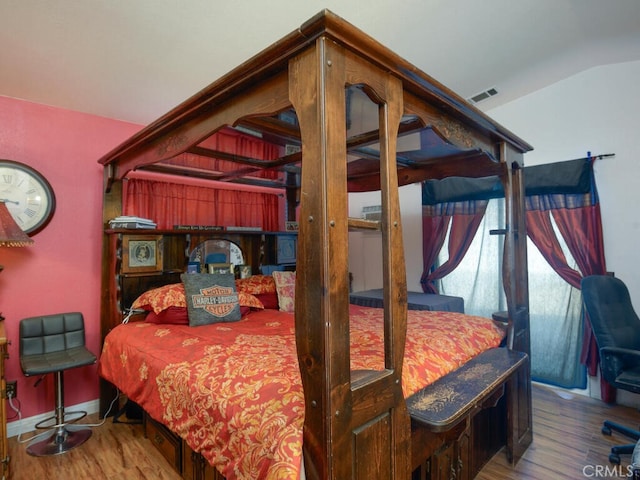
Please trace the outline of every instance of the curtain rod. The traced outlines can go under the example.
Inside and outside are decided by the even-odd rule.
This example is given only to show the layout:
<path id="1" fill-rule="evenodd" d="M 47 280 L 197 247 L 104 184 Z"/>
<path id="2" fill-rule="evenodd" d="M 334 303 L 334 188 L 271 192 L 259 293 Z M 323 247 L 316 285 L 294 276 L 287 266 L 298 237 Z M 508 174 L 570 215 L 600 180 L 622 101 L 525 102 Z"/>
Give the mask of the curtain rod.
<path id="1" fill-rule="evenodd" d="M 587 152 L 587 157 L 580 160 L 587 160 L 594 161 L 600 159 L 607 158 L 615 156 L 616 155 L 612 153 L 610 154 L 603 154 L 592 156 L 590 151 Z"/>

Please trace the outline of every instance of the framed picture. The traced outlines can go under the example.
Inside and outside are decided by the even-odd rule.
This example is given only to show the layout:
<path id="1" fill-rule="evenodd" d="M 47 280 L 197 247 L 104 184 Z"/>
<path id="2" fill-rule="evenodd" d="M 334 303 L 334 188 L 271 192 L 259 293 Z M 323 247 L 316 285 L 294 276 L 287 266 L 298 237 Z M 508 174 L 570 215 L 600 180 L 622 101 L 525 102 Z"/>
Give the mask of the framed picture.
<path id="1" fill-rule="evenodd" d="M 233 273 L 232 266 L 230 263 L 208 263 L 207 266 L 207 270 L 209 274 L 224 273 L 222 274 Z"/>
<path id="2" fill-rule="evenodd" d="M 252 269 L 251 265 L 248 265 L 243 264 L 239 265 L 235 265 L 235 272 L 236 278 L 244 279 L 252 276 Z"/>
<path id="3" fill-rule="evenodd" d="M 292 231 L 297 232 L 299 229 L 299 225 L 297 221 L 288 221 L 285 223 L 285 227 L 286 231 Z"/>
<path id="4" fill-rule="evenodd" d="M 163 236 L 139 235 L 123 235 L 122 273 L 161 273 L 163 269 L 163 263 L 161 241 Z"/>
<path id="5" fill-rule="evenodd" d="M 187 269 L 187 273 L 200 273 L 200 263 L 198 262 L 188 262 Z"/>
<path id="6" fill-rule="evenodd" d="M 292 264 L 296 263 L 297 237 L 294 235 L 282 235 L 277 237 L 277 258 L 276 260 L 278 264 Z"/>

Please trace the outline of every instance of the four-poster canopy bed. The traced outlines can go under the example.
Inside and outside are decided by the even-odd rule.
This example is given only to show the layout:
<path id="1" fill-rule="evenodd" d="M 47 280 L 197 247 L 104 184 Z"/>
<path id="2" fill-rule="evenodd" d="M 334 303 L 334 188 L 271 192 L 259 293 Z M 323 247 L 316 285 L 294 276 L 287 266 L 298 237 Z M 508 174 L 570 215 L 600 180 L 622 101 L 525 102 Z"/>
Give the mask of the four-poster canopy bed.
<path id="1" fill-rule="evenodd" d="M 286 191 L 288 220 L 294 220 L 299 200 L 299 225 L 295 279 L 294 347 L 304 397 L 302 454 L 306 478 L 410 478 L 438 478 L 427 464 L 466 428 L 472 467 L 465 466 L 464 475 L 470 478 L 487 458 L 506 443 L 507 455 L 517 460 L 531 441 L 530 385 L 526 355 L 529 349 L 527 280 L 521 168 L 522 154 L 532 148 L 437 82 L 331 12 L 324 10 L 287 36 L 176 107 L 100 159 L 104 167 L 104 224 L 122 213 L 123 181 L 133 171 L 152 171 L 243 184 L 269 185 Z M 505 190 L 507 223 L 503 272 L 508 302 L 509 324 L 506 350 L 520 352 L 518 368 L 484 393 L 451 429 L 431 431 L 410 419 L 406 404 L 407 364 L 410 351 L 408 333 L 418 335 L 408 321 L 405 270 L 398 187 L 428 179 L 456 176 L 481 177 L 499 175 Z M 231 239 L 243 246 L 255 271 L 259 266 L 260 242 L 270 235 L 235 232 L 120 231 L 106 229 L 103 244 L 103 286 L 101 330 L 105 342 L 102 371 L 101 408 L 103 414 L 120 375 L 108 371 L 106 354 L 115 347 L 115 335 L 132 300 L 149 288 L 179 282 L 179 275 L 186 267 L 185 251 L 207 237 Z M 384 308 L 379 310 L 381 357 L 377 367 L 358 365 L 354 317 L 376 315 L 349 305 L 348 236 L 349 229 L 373 229 L 381 232 L 383 249 Z M 122 274 L 122 238 L 130 233 L 163 235 L 164 261 L 162 271 L 149 274 Z M 207 138 L 229 127 L 258 133 L 264 141 L 276 143 L 284 154 L 275 160 L 257 160 L 207 148 Z M 348 218 L 348 192 L 379 190 L 383 212 L 380 222 Z M 345 127 L 358 122 L 353 104 L 354 93 L 364 93 L 373 109 L 375 128 L 354 133 Z M 228 161 L 224 171 L 191 167 L 172 160 L 184 153 Z M 397 153 L 399 137 L 420 136 L 420 147 L 410 154 Z M 183 327 L 198 332 L 198 341 L 188 335 L 184 342 L 197 343 L 206 327 Z M 186 465 L 186 451 L 192 447 L 171 445 Z M 177 335 L 176 331 L 161 328 L 152 336 Z M 498 429 L 488 446 L 484 430 Z M 182 466 L 183 476 L 192 476 L 194 466 Z M 142 359 L 135 374 L 151 367 Z M 479 411 L 501 404 L 483 417 Z M 177 382 L 176 377 L 165 377 L 166 383 Z M 279 172 L 265 177 L 260 171 Z"/>

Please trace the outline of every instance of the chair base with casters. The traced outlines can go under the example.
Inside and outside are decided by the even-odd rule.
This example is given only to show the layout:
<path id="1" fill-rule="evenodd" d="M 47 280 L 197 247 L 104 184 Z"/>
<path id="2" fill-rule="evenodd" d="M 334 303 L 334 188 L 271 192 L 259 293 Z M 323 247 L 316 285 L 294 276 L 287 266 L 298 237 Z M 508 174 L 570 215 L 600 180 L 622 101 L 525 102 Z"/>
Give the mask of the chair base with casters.
<path id="1" fill-rule="evenodd" d="M 96 362 L 96 356 L 84 346 L 84 319 L 79 312 L 24 318 L 20 323 L 20 363 L 25 376 L 39 375 L 43 376 L 36 382 L 36 387 L 46 374 L 53 373 L 55 388 L 55 415 L 36 424 L 36 429 L 46 429 L 47 431 L 34 435 L 27 447 L 27 453 L 36 456 L 45 456 L 62 454 L 84 443 L 92 434 L 91 429 L 87 426 L 73 424 L 87 415 L 85 411 L 65 412 L 64 403 L 64 370 L 90 365 Z"/>
<path id="2" fill-rule="evenodd" d="M 636 441 L 636 443 L 619 445 L 611 447 L 609 458 L 610 463 L 620 464 L 620 454 L 632 454 L 636 446 L 638 440 L 640 440 L 640 431 L 632 429 L 608 420 L 605 420 L 602 427 L 601 431 L 604 435 L 611 436 L 614 431 L 621 433 L 627 437 Z"/>

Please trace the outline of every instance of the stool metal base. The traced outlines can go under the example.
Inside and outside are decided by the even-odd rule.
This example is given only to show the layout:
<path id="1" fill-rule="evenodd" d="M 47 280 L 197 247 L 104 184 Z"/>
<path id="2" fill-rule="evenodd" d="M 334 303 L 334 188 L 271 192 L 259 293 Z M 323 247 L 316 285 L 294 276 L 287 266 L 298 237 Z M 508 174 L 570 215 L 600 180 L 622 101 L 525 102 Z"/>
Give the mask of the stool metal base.
<path id="1" fill-rule="evenodd" d="M 62 454 L 82 444 L 91 437 L 92 433 L 90 428 L 77 425 L 68 425 L 54 430 L 37 435 L 29 444 L 27 448 L 27 453 L 33 456 L 48 456 Z"/>
<path id="2" fill-rule="evenodd" d="M 56 415 L 47 418 L 37 423 L 34 428 L 41 430 L 45 430 L 49 431 L 75 423 L 87 416 L 87 411 L 76 411 L 70 412 L 66 411 L 62 408 L 56 410 Z"/>

